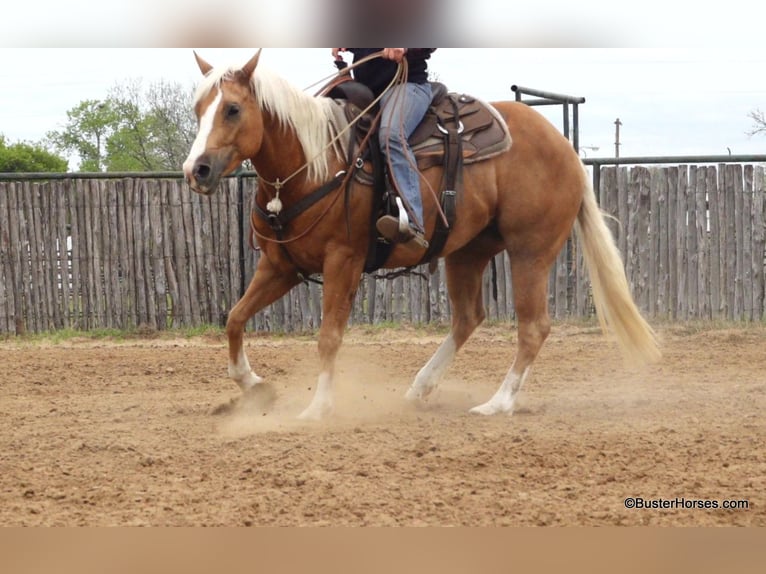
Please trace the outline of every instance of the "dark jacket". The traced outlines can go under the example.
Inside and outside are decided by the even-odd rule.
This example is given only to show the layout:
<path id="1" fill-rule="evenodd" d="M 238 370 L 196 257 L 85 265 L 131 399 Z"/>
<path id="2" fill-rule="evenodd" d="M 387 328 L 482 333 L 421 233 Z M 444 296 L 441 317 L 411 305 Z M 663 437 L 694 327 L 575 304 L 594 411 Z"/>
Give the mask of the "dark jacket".
<path id="1" fill-rule="evenodd" d="M 397 70 L 397 63 L 391 60 L 380 58 L 376 58 L 354 69 L 354 76 L 356 80 L 366 85 L 372 90 L 376 97 L 389 85 Z M 427 61 L 436 49 L 424 48 L 409 48 L 405 54 L 408 64 L 408 82 L 415 83 L 426 83 L 428 79 Z M 382 48 L 353 48 L 349 49 L 354 55 L 354 63 L 367 56 L 382 50 Z"/>

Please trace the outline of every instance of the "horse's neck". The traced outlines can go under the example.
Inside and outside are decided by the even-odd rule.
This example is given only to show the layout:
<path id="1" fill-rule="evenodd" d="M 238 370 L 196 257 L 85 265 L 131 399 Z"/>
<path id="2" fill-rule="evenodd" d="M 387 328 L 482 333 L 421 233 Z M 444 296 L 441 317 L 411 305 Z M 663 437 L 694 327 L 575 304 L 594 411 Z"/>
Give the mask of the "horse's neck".
<path id="1" fill-rule="evenodd" d="M 299 141 L 293 130 L 288 127 L 280 126 L 277 121 L 271 118 L 268 114 L 264 113 L 263 139 L 259 152 L 251 160 L 258 174 L 269 181 L 283 181 L 299 169 L 307 162 Z"/>
<path id="2" fill-rule="evenodd" d="M 285 160 L 280 156 L 288 154 L 287 147 L 289 146 L 291 161 L 300 156 L 300 163 L 313 162 L 307 170 L 314 184 L 322 182 L 344 167 L 348 156 L 348 133 L 345 129 L 348 125 L 343 107 L 330 97 L 312 97 L 284 82 L 272 79 L 267 76 L 261 79 L 260 90 L 256 89 L 257 97 L 264 120 L 264 134 L 270 141 L 268 158 L 272 165 L 282 165 Z M 283 154 L 281 146 L 286 146 Z M 301 167 L 293 165 L 294 170 Z"/>

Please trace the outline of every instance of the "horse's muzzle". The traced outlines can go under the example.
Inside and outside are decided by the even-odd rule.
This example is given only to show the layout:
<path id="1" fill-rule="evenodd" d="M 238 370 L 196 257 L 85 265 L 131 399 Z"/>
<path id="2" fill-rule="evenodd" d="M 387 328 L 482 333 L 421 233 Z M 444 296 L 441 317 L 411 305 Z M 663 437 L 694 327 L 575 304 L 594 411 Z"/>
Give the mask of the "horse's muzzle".
<path id="1" fill-rule="evenodd" d="M 215 191 L 222 173 L 221 165 L 226 166 L 224 162 L 212 160 L 206 156 L 201 156 L 190 165 L 188 162 L 183 165 L 185 180 L 193 191 L 205 195 L 210 195 Z"/>

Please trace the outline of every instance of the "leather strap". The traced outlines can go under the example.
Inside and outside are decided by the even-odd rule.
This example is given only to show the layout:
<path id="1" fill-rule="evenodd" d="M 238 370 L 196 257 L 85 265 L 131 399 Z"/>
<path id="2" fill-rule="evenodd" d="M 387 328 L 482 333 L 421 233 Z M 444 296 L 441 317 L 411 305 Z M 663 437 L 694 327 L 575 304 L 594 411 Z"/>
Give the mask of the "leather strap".
<path id="1" fill-rule="evenodd" d="M 449 98 L 453 109 L 455 121 L 448 127 L 442 126 L 445 137 L 444 188 L 440 197 L 440 205 L 447 221 L 446 226 L 441 217 L 437 217 L 435 229 L 428 248 L 419 263 L 430 262 L 435 259 L 445 246 L 450 231 L 456 218 L 456 208 L 458 192 L 462 190 L 462 138 L 459 130 L 460 122 L 457 103 L 451 95 Z"/>
<path id="2" fill-rule="evenodd" d="M 284 240 L 284 231 L 290 222 L 336 189 L 346 178 L 346 171 L 341 171 L 334 178 L 321 186 L 316 190 L 293 205 L 277 214 L 268 212 L 263 209 L 256 203 L 254 209 L 255 213 L 262 219 L 267 222 L 280 242 Z M 299 267 L 295 262 L 284 243 L 279 243 L 282 251 L 288 261 L 296 268 L 298 277 L 305 281 L 311 281 L 317 283 L 322 282 L 311 278 L 309 274 Z"/>

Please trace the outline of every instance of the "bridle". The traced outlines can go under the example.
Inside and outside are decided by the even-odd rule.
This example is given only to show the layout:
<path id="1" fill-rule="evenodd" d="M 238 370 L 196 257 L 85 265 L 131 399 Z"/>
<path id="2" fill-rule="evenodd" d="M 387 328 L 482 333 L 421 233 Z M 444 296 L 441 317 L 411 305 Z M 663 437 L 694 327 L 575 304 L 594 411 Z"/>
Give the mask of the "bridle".
<path id="1" fill-rule="evenodd" d="M 399 84 L 406 83 L 408 71 L 407 60 L 403 59 L 398 65 L 394 77 L 384 91 L 377 97 L 330 140 L 325 147 L 285 178 L 277 178 L 273 181 L 258 176 L 260 181 L 275 189 L 275 197 L 268 202 L 267 209 L 270 213 L 279 214 L 283 208 L 280 196 L 281 190 L 288 182 L 308 168 L 313 162 L 331 149 L 369 112 L 376 107 L 386 93 Z M 334 84 L 337 79 L 349 74 L 350 70 L 363 64 L 373 59 L 382 57 L 383 52 L 381 51 L 370 55 L 356 62 L 351 66 L 337 72 L 309 86 L 310 88 L 322 82 L 330 81 L 330 85 Z M 321 94 L 327 90 L 322 89 L 317 95 Z M 377 122 L 379 114 L 373 122 Z M 306 234 L 302 234 L 294 240 L 299 238 Z M 267 240 L 271 238 L 261 237 Z"/>
<path id="2" fill-rule="evenodd" d="M 376 107 L 386 94 L 397 86 L 406 84 L 408 75 L 408 61 L 404 58 L 398 64 L 394 76 L 384 90 L 339 131 L 322 150 L 284 178 L 276 178 L 273 182 L 258 175 L 259 181 L 275 190 L 275 196 L 268 201 L 264 211 L 256 202 L 251 220 L 250 245 L 254 247 L 254 237 L 270 243 L 278 244 L 287 260 L 295 266 L 299 277 L 303 280 L 315 281 L 296 264 L 286 245 L 302 239 L 311 232 L 336 204 L 343 188 L 347 190 L 354 173 L 365 165 L 360 155 L 354 162 L 351 152 L 353 141 L 349 145 L 349 167 L 336 173 L 332 179 L 301 199 L 285 210 L 279 195 L 285 185 L 299 174 L 306 170 L 311 163 L 334 147 L 357 123 Z M 334 196 L 322 212 L 298 234 L 288 238 L 283 237 L 287 224 L 333 192 Z M 376 58 L 381 58 L 384 52 L 380 51 L 368 56 L 311 85 L 307 90 L 325 81 L 324 87 L 314 96 L 321 96 L 327 93 L 336 85 L 348 79 L 351 70 Z M 369 140 L 376 132 L 375 127 L 380 120 L 381 110 L 378 110 L 357 149 L 364 150 L 369 144 Z M 268 223 L 274 235 L 268 236 L 258 232 L 255 223 L 255 215 Z M 434 201 L 439 213 L 446 223 L 446 218 L 438 201 Z M 431 194 L 436 198 L 436 194 L 428 181 L 423 178 Z M 390 155 L 386 148 L 386 157 L 391 174 Z M 400 193 L 406 209 L 411 210 L 404 196 Z M 397 98 L 391 105 L 401 105 L 404 103 Z M 404 92 L 400 91 L 395 97 L 404 98 Z"/>

